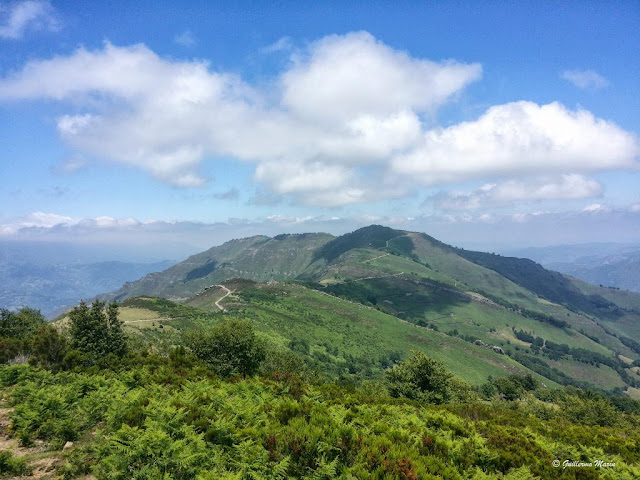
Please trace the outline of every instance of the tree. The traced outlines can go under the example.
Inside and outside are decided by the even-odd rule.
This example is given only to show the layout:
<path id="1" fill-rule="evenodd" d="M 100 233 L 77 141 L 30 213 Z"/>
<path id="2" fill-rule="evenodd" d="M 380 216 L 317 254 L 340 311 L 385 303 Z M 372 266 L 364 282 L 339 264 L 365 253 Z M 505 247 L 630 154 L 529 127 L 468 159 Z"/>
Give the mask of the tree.
<path id="1" fill-rule="evenodd" d="M 32 337 L 37 329 L 46 324 L 45 318 L 39 310 L 23 307 L 15 313 L 7 309 L 0 309 L 0 337 L 24 340 Z"/>
<path id="2" fill-rule="evenodd" d="M 61 365 L 68 350 L 68 343 L 67 338 L 60 334 L 54 326 L 47 324 L 38 329 L 32 341 L 32 357 L 30 361 L 51 369 L 56 369 Z"/>
<path id="3" fill-rule="evenodd" d="M 103 360 L 111 354 L 121 357 L 126 353 L 126 339 L 121 322 L 118 317 L 118 305 L 113 301 L 107 306 L 103 301 L 94 301 L 90 308 L 83 300 L 79 305 L 70 311 L 72 347 L 93 357 L 98 361 Z"/>
<path id="4" fill-rule="evenodd" d="M 420 352 L 414 351 L 409 359 L 396 365 L 386 372 L 390 393 L 394 397 L 404 397 L 430 403 L 440 404 L 449 402 L 452 398 L 452 387 L 451 383 L 453 376 L 444 366 L 441 362 L 432 359 Z"/>
<path id="5" fill-rule="evenodd" d="M 4 363 L 17 358 L 27 359 L 30 353 L 30 343 L 36 334 L 37 329 L 47 324 L 44 317 L 38 310 L 25 307 L 16 312 L 5 309 L 0 309 L 0 362 Z"/>
<path id="6" fill-rule="evenodd" d="M 247 376 L 255 374 L 265 357 L 265 349 L 262 342 L 257 338 L 250 322 L 243 320 L 232 319 L 224 320 L 207 331 L 198 330 L 185 335 L 186 344 L 193 352 L 199 358 L 209 365 L 218 375 L 226 377 L 237 375 Z"/>

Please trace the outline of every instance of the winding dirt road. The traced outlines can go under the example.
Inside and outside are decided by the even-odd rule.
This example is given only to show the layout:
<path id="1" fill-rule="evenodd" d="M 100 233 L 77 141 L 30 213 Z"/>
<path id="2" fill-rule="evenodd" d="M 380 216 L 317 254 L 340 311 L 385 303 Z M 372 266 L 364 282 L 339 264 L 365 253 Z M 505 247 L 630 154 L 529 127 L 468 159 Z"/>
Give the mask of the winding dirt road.
<path id="1" fill-rule="evenodd" d="M 221 288 L 225 290 L 227 292 L 222 297 L 215 302 L 216 307 L 217 307 L 222 311 L 226 311 L 224 307 L 220 305 L 221 301 L 232 293 L 232 291 L 223 285 L 214 285 Z"/>

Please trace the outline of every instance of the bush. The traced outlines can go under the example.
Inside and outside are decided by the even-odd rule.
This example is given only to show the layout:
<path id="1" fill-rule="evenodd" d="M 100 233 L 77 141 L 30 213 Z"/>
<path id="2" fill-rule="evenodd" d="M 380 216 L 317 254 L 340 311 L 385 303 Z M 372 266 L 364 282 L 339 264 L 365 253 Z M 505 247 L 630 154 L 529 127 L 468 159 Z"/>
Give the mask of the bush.
<path id="1" fill-rule="evenodd" d="M 31 346 L 32 353 L 31 362 L 50 369 L 57 369 L 62 363 L 69 349 L 68 340 L 63 336 L 51 325 L 45 325 L 37 330 Z"/>
<path id="2" fill-rule="evenodd" d="M 6 475 L 19 476 L 28 475 L 32 472 L 23 458 L 14 457 L 10 451 L 0 451 L 0 475 L 4 476 Z"/>
<path id="3" fill-rule="evenodd" d="M 394 397 L 401 397 L 438 404 L 449 402 L 453 396 L 452 381 L 453 375 L 446 370 L 442 363 L 432 359 L 420 352 L 412 352 L 411 357 L 404 362 L 399 363 L 386 372 L 389 385 L 390 394 Z"/>
<path id="4" fill-rule="evenodd" d="M 242 320 L 232 319 L 223 321 L 207 331 L 200 330 L 191 332 L 185 335 L 186 344 L 192 350 L 195 355 L 206 363 L 220 376 L 227 377 L 235 375 L 249 376 L 256 374 L 265 356 L 265 348 L 263 344 L 256 336 L 250 322 Z"/>

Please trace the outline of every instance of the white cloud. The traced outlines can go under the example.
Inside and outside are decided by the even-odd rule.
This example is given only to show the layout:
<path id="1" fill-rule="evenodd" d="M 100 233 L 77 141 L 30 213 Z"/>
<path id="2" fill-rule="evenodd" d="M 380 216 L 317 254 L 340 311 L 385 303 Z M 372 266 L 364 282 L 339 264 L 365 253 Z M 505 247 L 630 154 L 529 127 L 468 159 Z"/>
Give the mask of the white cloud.
<path id="1" fill-rule="evenodd" d="M 265 195 L 279 195 L 304 204 L 332 207 L 405 195 L 421 185 L 513 175 L 555 175 L 637 167 L 638 141 L 632 134 L 585 111 L 572 112 L 557 103 L 540 106 L 527 101 L 492 107 L 480 119 L 446 128 L 426 129 L 438 107 L 452 100 L 470 83 L 480 78 L 482 70 L 479 64 L 466 64 L 453 61 L 433 62 L 393 49 L 365 32 L 328 36 L 291 55 L 291 63 L 271 83 L 271 88 L 254 87 L 231 73 L 214 71 L 204 61 L 181 61 L 160 57 L 144 45 L 120 47 L 106 43 L 102 49 L 91 51 L 81 48 L 69 55 L 28 62 L 22 70 L 0 79 L 0 102 L 50 98 L 70 106 L 69 113 L 58 118 L 57 125 L 61 138 L 85 159 L 97 158 L 143 169 L 156 179 L 182 187 L 198 187 L 207 181 L 199 171 L 203 160 L 214 163 L 217 158 L 230 158 L 255 164 L 254 178 Z"/>
<path id="2" fill-rule="evenodd" d="M 70 217 L 57 214 L 40 212 L 32 212 L 16 224 L 16 226 L 23 227 L 34 227 L 49 228 L 58 225 L 68 225 L 76 223 L 78 222 L 71 217 Z"/>
<path id="3" fill-rule="evenodd" d="M 524 180 L 513 179 L 497 184 L 486 184 L 473 191 L 461 192 L 450 192 L 434 196 L 431 200 L 440 208 L 444 210 L 461 210 L 506 205 L 524 201 L 532 201 L 566 199 L 577 199 L 595 197 L 601 195 L 603 191 L 602 185 L 595 180 L 576 174 L 565 174 L 557 177 L 543 178 L 535 178 Z"/>
<path id="4" fill-rule="evenodd" d="M 174 42 L 179 45 L 186 47 L 191 47 L 196 45 L 197 41 L 194 34 L 189 30 L 187 30 L 179 34 L 174 37 Z"/>
<path id="5" fill-rule="evenodd" d="M 88 228 L 116 228 L 129 227 L 141 225 L 141 222 L 131 217 L 123 218 L 116 218 L 108 216 L 100 216 L 93 218 L 78 218 L 52 213 L 47 213 L 38 211 L 29 213 L 23 217 L 15 219 L 11 222 L 6 224 L 0 225 L 0 233 L 7 235 L 11 235 L 26 229 L 47 230 L 63 228 L 79 227 Z"/>
<path id="6" fill-rule="evenodd" d="M 612 123 L 598 118 L 584 109 L 573 112 L 558 103 L 543 105 L 523 101 L 490 107 L 478 120 L 427 131 L 420 145 L 409 153 L 397 156 L 391 164 L 396 173 L 420 178 L 426 184 L 433 184 L 494 176 L 549 173 L 584 172 L 639 167 L 636 159 L 640 152 L 640 144 L 635 136 Z"/>
<path id="7" fill-rule="evenodd" d="M 561 73 L 561 77 L 579 88 L 597 90 L 609 86 L 609 81 L 598 73 L 592 70 L 567 70 Z"/>
<path id="8" fill-rule="evenodd" d="M 9 39 L 19 39 L 23 37 L 25 33 L 28 29 L 55 31 L 59 28 L 58 22 L 55 18 L 54 11 L 49 1 L 31 0 L 27 0 L 7 5 L 0 5 L 0 38 Z"/>
<path id="9" fill-rule="evenodd" d="M 328 36 L 313 44 L 308 55 L 298 59 L 295 65 L 282 76 L 283 86 L 283 104 L 301 117 L 330 122 L 355 120 L 364 116 L 383 117 L 405 111 L 424 112 L 437 108 L 470 83 L 480 78 L 482 71 L 480 64 L 463 64 L 452 61 L 441 63 L 412 58 L 408 54 L 392 49 L 365 32 L 356 32 L 344 36 L 334 35 Z"/>
<path id="10" fill-rule="evenodd" d="M 257 164 L 255 178 L 274 193 L 290 195 L 306 203 L 332 205 L 364 201 L 374 193 L 364 178 L 356 188 L 351 182 L 357 165 L 382 164 L 393 154 L 408 148 L 421 137 L 420 113 L 434 109 L 480 75 L 480 66 L 451 62 L 437 63 L 413 58 L 386 46 L 364 32 L 341 36 L 331 36 L 311 45 L 308 52 L 280 76 L 280 89 L 276 99 L 270 92 L 256 90 L 234 75 L 212 72 L 204 62 L 182 62 L 163 59 L 144 46 L 116 47 L 108 43 L 99 51 L 78 50 L 68 56 L 30 62 L 22 70 L 0 81 L 0 101 L 45 98 L 83 105 L 87 112 L 64 115 L 57 120 L 62 139 L 82 153 L 142 168 L 158 179 L 180 186 L 198 186 L 205 182 L 197 170 L 204 157 L 229 156 Z"/>

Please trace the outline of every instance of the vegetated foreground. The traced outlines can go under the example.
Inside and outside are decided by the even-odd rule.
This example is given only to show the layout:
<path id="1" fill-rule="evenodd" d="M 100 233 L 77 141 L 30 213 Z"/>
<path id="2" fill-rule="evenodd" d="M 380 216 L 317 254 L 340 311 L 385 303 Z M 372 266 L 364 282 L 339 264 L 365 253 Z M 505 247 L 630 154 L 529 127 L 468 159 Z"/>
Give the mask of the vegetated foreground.
<path id="1" fill-rule="evenodd" d="M 305 356 L 255 332 L 252 322 L 221 314 L 216 317 L 188 317 L 189 308 L 157 300 L 158 309 L 182 308 L 183 317 L 195 326 L 168 334 L 172 341 L 162 343 L 160 331 L 154 336 L 126 333 L 117 308 L 99 302 L 74 308 L 63 331 L 43 321 L 36 311 L 2 312 L 1 330 L 3 353 L 15 360 L 20 355 L 30 362 L 0 367 L 4 413 L 10 419 L 2 434 L 15 438 L 25 447 L 37 445 L 39 449 L 22 457 L 6 451 L 0 455 L 0 473 L 7 475 L 26 475 L 44 455 L 53 460 L 49 478 L 154 479 L 413 479 L 590 478 L 631 479 L 640 477 L 640 402 L 572 388 L 545 388 L 531 375 L 513 375 L 492 380 L 474 388 L 453 376 L 441 363 L 416 351 L 387 371 L 383 377 L 366 381 L 357 375 L 326 375 L 304 360 Z M 554 460 L 589 463 L 604 461 L 607 466 L 555 467 Z M 211 319 L 207 329 L 195 324 Z"/>

